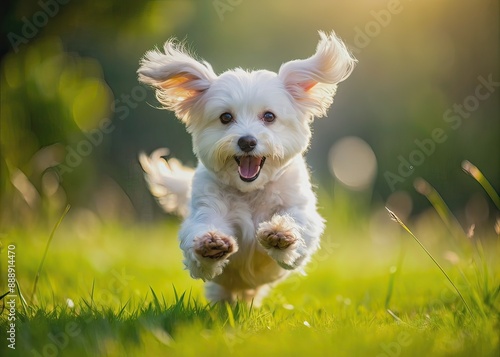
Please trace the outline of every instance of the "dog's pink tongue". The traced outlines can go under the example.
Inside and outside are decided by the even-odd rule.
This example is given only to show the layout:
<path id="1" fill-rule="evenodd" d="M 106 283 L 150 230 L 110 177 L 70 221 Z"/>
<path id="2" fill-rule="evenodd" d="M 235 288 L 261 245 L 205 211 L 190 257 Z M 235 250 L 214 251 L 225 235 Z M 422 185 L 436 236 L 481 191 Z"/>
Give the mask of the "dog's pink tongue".
<path id="1" fill-rule="evenodd" d="M 250 156 L 242 156 L 239 160 L 239 174 L 244 178 L 250 179 L 251 178 L 255 177 L 258 173 L 260 169 L 260 166 L 262 159 L 258 157 Z"/>

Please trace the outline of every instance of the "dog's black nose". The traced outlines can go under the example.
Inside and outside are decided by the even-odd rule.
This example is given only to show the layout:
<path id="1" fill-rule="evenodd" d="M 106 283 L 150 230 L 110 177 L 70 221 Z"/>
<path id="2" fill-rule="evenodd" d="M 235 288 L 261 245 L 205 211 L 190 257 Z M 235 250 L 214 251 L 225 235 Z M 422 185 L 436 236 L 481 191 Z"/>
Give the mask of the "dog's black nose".
<path id="1" fill-rule="evenodd" d="M 257 140 L 255 137 L 251 136 L 244 136 L 240 138 L 239 137 L 238 144 L 239 148 L 243 151 L 245 152 L 249 152 L 253 150 L 256 146 L 257 144 Z"/>

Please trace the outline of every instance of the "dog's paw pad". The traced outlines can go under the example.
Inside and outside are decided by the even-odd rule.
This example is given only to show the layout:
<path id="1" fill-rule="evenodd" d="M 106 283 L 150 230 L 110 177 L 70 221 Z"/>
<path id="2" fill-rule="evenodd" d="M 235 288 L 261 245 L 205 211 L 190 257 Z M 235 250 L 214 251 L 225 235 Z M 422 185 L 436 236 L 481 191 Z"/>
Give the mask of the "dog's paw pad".
<path id="1" fill-rule="evenodd" d="M 282 250 L 287 248 L 296 243 L 297 239 L 292 232 L 270 231 L 260 232 L 259 239 L 260 244 L 265 248 L 269 249 L 273 248 Z"/>
<path id="2" fill-rule="evenodd" d="M 236 245 L 234 239 L 228 236 L 215 232 L 209 232 L 197 238 L 196 238 L 194 247 L 195 253 L 205 258 L 215 259 L 214 260 L 223 258 L 233 253 L 237 250 Z"/>

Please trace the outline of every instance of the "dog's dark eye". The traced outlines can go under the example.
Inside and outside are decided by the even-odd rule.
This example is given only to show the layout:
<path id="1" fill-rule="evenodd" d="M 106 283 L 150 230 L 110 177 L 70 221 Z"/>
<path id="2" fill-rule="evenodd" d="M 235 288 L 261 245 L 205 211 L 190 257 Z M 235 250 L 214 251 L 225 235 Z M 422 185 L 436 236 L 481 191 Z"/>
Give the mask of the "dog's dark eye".
<path id="1" fill-rule="evenodd" d="M 233 115 L 229 113 L 225 112 L 226 113 L 221 114 L 220 119 L 221 123 L 224 124 L 228 124 L 233 121 Z"/>
<path id="2" fill-rule="evenodd" d="M 263 120 L 268 123 L 270 123 L 274 122 L 276 118 L 274 114 L 271 112 L 265 112 L 263 116 Z"/>

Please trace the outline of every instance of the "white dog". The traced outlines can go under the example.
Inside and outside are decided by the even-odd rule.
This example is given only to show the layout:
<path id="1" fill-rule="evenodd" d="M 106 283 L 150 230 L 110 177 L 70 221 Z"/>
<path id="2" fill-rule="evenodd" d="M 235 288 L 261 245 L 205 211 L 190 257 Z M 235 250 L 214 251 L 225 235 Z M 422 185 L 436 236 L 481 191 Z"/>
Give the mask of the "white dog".
<path id="1" fill-rule="evenodd" d="M 301 271 L 318 248 L 325 223 L 317 211 L 316 198 L 311 186 L 308 169 L 303 156 L 309 145 L 311 134 L 310 125 L 314 118 L 324 116 L 332 102 L 338 83 L 350 76 L 356 62 L 340 39 L 334 33 L 328 34 L 321 32 L 315 55 L 307 59 L 284 63 L 277 74 L 266 70 L 248 71 L 237 68 L 216 76 L 209 63 L 196 60 L 185 49 L 183 45 L 173 40 L 166 42 L 163 53 L 157 50 L 147 51 L 138 71 L 140 81 L 152 85 L 161 104 L 167 109 L 174 111 L 192 136 L 193 150 L 200 162 L 195 171 L 184 167 L 175 159 L 165 161 L 160 157 L 167 152 L 156 151 L 150 158 L 143 154 L 139 157 L 151 191 L 168 212 L 176 212 L 185 218 L 179 233 L 180 245 L 185 258 L 184 263 L 192 277 L 206 280 L 207 298 L 211 301 L 229 301 L 244 300 L 258 305 L 273 284 L 288 276 L 291 271 Z"/>

